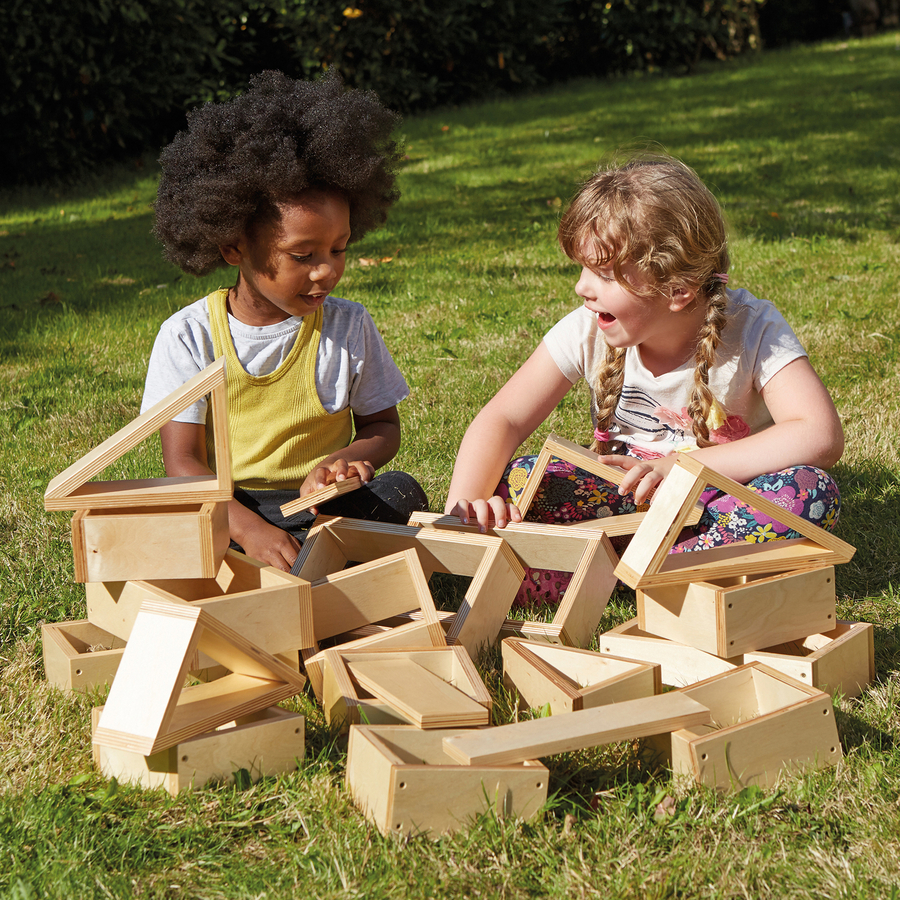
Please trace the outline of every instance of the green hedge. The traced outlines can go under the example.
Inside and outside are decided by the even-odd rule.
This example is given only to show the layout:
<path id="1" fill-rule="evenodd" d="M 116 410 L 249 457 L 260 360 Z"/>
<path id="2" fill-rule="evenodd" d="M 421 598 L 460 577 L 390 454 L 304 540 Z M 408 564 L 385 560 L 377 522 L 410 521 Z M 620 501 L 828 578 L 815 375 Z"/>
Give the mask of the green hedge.
<path id="1" fill-rule="evenodd" d="M 66 176 L 103 159 L 160 145 L 184 124 L 184 111 L 201 101 L 226 99 L 243 89 L 254 72 L 277 67 L 293 77 L 313 78 L 327 67 L 335 67 L 350 86 L 376 90 L 388 105 L 404 112 L 474 99 L 578 75 L 598 75 L 644 68 L 691 69 L 703 56 L 724 58 L 758 45 L 756 12 L 761 0 L 349 0 L 348 6 L 334 0 L 64 0 L 7 0 L 0 35 L 6 52 L 0 66 L 6 89 L 0 92 L 0 109 L 5 139 L 0 146 L 0 181 L 31 181 Z"/>

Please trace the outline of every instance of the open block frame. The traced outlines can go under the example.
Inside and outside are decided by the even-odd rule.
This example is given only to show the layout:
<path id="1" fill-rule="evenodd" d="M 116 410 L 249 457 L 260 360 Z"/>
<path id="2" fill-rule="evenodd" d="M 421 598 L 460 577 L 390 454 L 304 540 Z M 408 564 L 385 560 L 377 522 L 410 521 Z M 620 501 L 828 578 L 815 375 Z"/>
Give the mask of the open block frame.
<path id="1" fill-rule="evenodd" d="M 679 453 L 671 471 L 658 489 L 645 518 L 620 560 L 616 570 L 616 576 L 634 589 L 687 582 L 714 581 L 718 578 L 811 568 L 848 562 L 855 551 L 853 547 L 827 531 L 778 506 L 745 486 L 706 467 L 686 453 Z M 669 553 L 706 485 L 711 485 L 800 534 L 801 538 L 755 543 L 741 542 L 711 549 L 681 554 Z"/>
<path id="2" fill-rule="evenodd" d="M 524 575 L 524 569 L 507 543 L 497 537 L 444 532 L 435 529 L 395 525 L 342 518 L 319 517 L 307 537 L 295 568 L 299 576 L 314 582 L 341 571 L 349 563 L 367 563 L 393 553 L 415 550 L 426 579 L 434 572 L 472 576 L 472 581 L 444 642 L 463 645 L 474 658 L 482 647 L 495 641 Z"/>
<path id="3" fill-rule="evenodd" d="M 233 495 L 231 461 L 227 417 L 227 394 L 224 356 L 182 385 L 179 389 L 139 416 L 51 480 L 45 492 L 45 509 L 50 510 L 70 510 L 139 507 L 229 501 Z M 90 482 L 91 478 L 136 446 L 206 394 L 210 394 L 217 472 L 213 475 L 97 482 Z"/>
<path id="4" fill-rule="evenodd" d="M 506 541 L 523 567 L 572 571 L 573 575 L 551 623 L 528 622 L 516 623 L 522 636 L 579 647 L 589 646 L 617 581 L 614 572 L 618 559 L 606 533 L 572 529 L 566 526 L 534 523 L 510 523 L 505 528 L 489 530 L 488 534 Z M 410 519 L 410 524 L 463 534 L 479 534 L 477 526 L 465 525 L 456 517 L 416 512 Z"/>

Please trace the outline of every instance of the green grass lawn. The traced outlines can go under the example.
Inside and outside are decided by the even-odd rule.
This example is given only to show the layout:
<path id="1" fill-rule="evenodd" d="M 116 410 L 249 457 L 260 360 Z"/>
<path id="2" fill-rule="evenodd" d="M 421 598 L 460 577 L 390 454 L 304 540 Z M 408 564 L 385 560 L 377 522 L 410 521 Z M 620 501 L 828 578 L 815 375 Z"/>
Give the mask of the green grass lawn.
<path id="1" fill-rule="evenodd" d="M 900 37 L 887 36 L 780 51 L 708 67 L 693 77 L 583 81 L 532 96 L 419 116 L 403 123 L 409 158 L 401 177 L 402 198 L 385 227 L 354 246 L 339 293 L 367 304 L 410 384 L 413 395 L 400 407 L 406 437 L 396 465 L 420 477 L 435 509 L 442 509 L 457 447 L 470 418 L 524 360 L 551 325 L 578 304 L 573 288 L 578 272 L 554 244 L 560 209 L 602 156 L 627 147 L 658 144 L 696 168 L 723 203 L 733 237 L 731 283 L 775 301 L 804 341 L 844 420 L 848 448 L 835 471 L 845 499 L 837 533 L 859 549 L 838 574 L 839 614 L 875 623 L 877 682 L 858 700 L 836 702 L 845 760 L 836 770 L 785 778 L 777 789 L 722 796 L 674 781 L 626 745 L 550 759 L 552 802 L 526 826 L 486 817 L 467 831 L 439 842 L 383 840 L 356 812 L 342 786 L 345 752 L 306 697 L 293 702 L 308 715 L 307 765 L 295 775 L 249 787 L 203 789 L 177 798 L 110 785 L 91 769 L 89 712 L 103 697 L 68 697 L 47 688 L 41 669 L 39 623 L 85 617 L 84 591 L 73 583 L 67 513 L 44 513 L 42 498 L 47 481 L 137 414 L 152 339 L 165 316 L 232 278 L 229 272 L 195 280 L 165 262 L 150 232 L 157 171 L 151 156 L 70 189 L 20 189 L 0 198 L 0 897 L 467 897 L 492 893 L 499 897 L 897 897 L 900 883 L 900 752 L 896 747 L 900 693 L 900 502 L 900 367 L 900 246 Z M 584 387 L 571 393 L 527 445 L 534 452 L 550 430 L 583 442 L 589 437 L 588 396 Z M 140 477 L 162 473 L 157 440 L 128 453 L 106 477 Z M 603 630 L 634 615 L 633 593 L 620 590 L 607 610 Z M 481 662 L 505 716 L 496 655 Z M 656 812 L 668 795 L 672 814 Z"/>

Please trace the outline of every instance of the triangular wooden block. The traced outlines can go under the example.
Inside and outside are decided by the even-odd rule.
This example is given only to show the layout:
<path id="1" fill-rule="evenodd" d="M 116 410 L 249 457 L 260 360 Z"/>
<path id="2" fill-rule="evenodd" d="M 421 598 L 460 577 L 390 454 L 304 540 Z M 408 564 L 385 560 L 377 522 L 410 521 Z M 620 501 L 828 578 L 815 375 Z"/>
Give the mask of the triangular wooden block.
<path id="1" fill-rule="evenodd" d="M 646 517 L 623 555 L 615 571 L 616 576 L 633 588 L 712 580 L 723 577 L 778 572 L 844 563 L 852 558 L 855 548 L 831 534 L 770 501 L 743 485 L 704 466 L 688 454 L 680 453 L 671 471 L 657 491 Z M 707 485 L 715 487 L 804 536 L 800 538 L 759 543 L 741 542 L 711 549 L 673 555 L 669 553 L 695 504 Z"/>
<path id="2" fill-rule="evenodd" d="M 203 610 L 156 600 L 145 600 L 136 619 L 94 738 L 97 744 L 150 755 L 237 718 L 261 710 L 303 690 L 306 678 L 248 641 Z M 198 651 L 205 652 L 232 673 L 212 682 L 184 688 L 185 678 Z"/>
<path id="3" fill-rule="evenodd" d="M 188 504 L 231 500 L 233 493 L 230 450 L 227 421 L 227 400 L 224 356 L 188 381 L 180 388 L 128 424 L 50 481 L 45 493 L 45 510 L 68 510 Z M 91 478 L 160 429 L 177 415 L 206 394 L 210 394 L 213 417 L 213 431 L 217 468 L 217 475 L 91 482 Z"/>
<path id="4" fill-rule="evenodd" d="M 618 486 L 627 474 L 624 469 L 601 463 L 596 453 L 551 432 L 547 438 L 536 460 L 517 505 L 524 518 L 531 505 L 552 457 L 562 460 Z M 596 527 L 602 529 L 609 537 L 635 534 L 647 512 L 634 513 L 572 523 L 576 527 Z M 687 514 L 684 524 L 692 525 L 697 523 L 703 511 L 703 504 L 695 502 L 694 506 Z"/>

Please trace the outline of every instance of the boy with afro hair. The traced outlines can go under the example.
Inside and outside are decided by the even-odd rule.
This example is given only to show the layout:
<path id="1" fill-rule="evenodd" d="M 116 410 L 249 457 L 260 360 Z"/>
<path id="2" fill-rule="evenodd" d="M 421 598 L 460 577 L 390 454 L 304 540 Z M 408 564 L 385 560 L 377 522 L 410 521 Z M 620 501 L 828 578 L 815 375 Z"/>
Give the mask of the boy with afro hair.
<path id="1" fill-rule="evenodd" d="M 417 481 L 403 472 L 374 473 L 395 456 L 401 443 L 397 404 L 410 393 L 368 312 L 361 304 L 331 296 L 344 271 L 346 246 L 384 222 L 398 195 L 394 179 L 401 152 L 391 136 L 399 121 L 372 93 L 345 89 L 337 75 L 328 74 L 314 82 L 296 81 L 272 70 L 253 77 L 248 92 L 229 102 L 206 105 L 188 115 L 188 125 L 162 153 L 155 230 L 169 259 L 191 274 L 204 275 L 226 265 L 238 268 L 236 282 L 189 305 L 162 324 L 149 361 L 142 411 L 152 406 L 223 354 L 226 358 L 229 425 L 236 493 L 228 511 L 232 543 L 254 558 L 289 572 L 314 515 L 302 512 L 284 521 L 279 506 L 329 484 L 358 474 L 365 487 L 322 506 L 326 513 L 405 524 L 412 511 L 427 509 L 427 499 Z M 164 462 L 169 476 L 208 474 L 215 466 L 206 400 L 201 400 L 161 429 Z"/>

